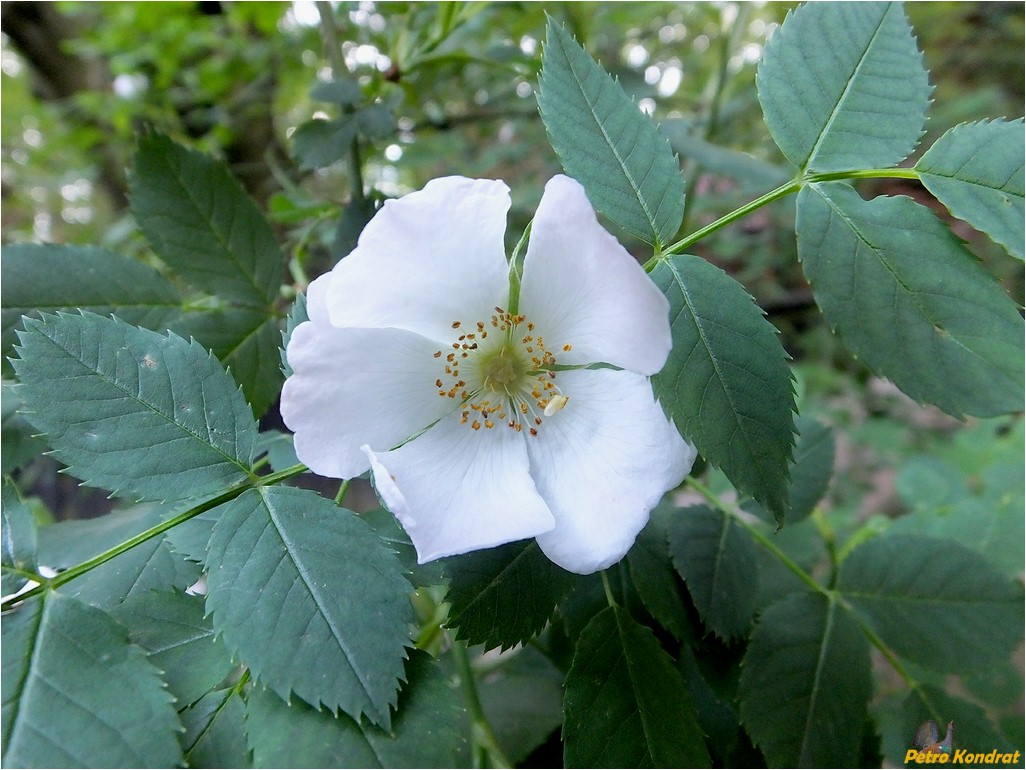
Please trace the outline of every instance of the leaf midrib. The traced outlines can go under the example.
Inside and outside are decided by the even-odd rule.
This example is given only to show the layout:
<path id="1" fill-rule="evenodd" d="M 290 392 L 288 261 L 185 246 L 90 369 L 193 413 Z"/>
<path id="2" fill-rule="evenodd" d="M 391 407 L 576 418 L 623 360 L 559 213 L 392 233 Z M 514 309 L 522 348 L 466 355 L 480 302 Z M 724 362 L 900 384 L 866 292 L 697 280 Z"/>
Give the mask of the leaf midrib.
<path id="1" fill-rule="evenodd" d="M 48 326 L 42 321 L 38 321 L 36 330 L 40 337 L 50 342 L 55 347 L 105 383 L 124 394 L 129 400 L 134 401 L 165 420 L 169 424 L 173 425 L 205 447 L 212 449 L 230 464 L 238 468 L 245 475 L 249 475 L 249 468 L 238 458 L 231 457 L 226 452 L 176 420 L 163 412 L 154 405 L 133 394 L 114 380 L 109 379 L 105 374 L 93 367 L 38 328 L 40 326 Z M 162 342 L 166 343 L 171 338 L 158 335 Z M 166 349 L 161 349 L 161 357 L 166 361 Z M 206 415 L 206 400 L 204 396 L 203 410 Z"/>
<path id="2" fill-rule="evenodd" d="M 802 168 L 803 173 L 811 167 L 816 159 L 816 155 L 825 138 L 829 135 L 831 127 L 838 116 L 842 112 L 841 108 L 852 88 L 866 60 L 868 52 L 876 41 L 886 19 L 891 12 L 893 6 L 888 3 L 888 8 L 882 15 L 878 24 L 861 55 L 854 69 L 849 77 L 830 114 L 806 160 Z"/>
<path id="3" fill-rule="evenodd" d="M 370 705 L 378 712 L 375 716 L 382 717 L 380 707 L 375 700 L 365 676 L 353 662 L 353 655 L 343 635 L 328 612 L 303 563 L 296 555 L 298 549 L 295 544 L 286 534 L 273 506 L 266 496 L 264 487 L 259 490 L 263 506 L 289 556 L 291 561 L 321 616 L 324 620 L 341 650 L 350 669 L 359 682 Z"/>
<path id="4" fill-rule="evenodd" d="M 636 199 L 639 203 L 654 237 L 656 246 L 661 246 L 662 240 L 655 218 L 641 193 L 641 188 L 635 181 L 627 166 L 625 159 L 621 157 L 616 147 L 595 110 L 593 104 L 589 98 L 575 66 L 563 45 L 560 38 L 560 49 L 576 84 L 598 129 L 617 162 Z M 598 89 L 603 90 L 610 84 L 603 80 Z M 603 76 L 609 78 L 603 71 Z"/>

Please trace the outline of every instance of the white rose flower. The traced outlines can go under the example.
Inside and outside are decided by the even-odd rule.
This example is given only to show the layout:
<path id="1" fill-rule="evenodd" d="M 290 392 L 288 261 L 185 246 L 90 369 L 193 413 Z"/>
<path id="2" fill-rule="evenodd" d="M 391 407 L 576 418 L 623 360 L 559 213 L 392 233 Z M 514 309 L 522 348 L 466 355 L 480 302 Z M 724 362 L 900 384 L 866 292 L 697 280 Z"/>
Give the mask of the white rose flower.
<path id="1" fill-rule="evenodd" d="M 310 285 L 307 297 L 309 320 L 295 328 L 286 352 L 293 373 L 283 388 L 281 410 L 301 461 L 320 475 L 349 479 L 370 470 L 379 496 L 408 532 L 421 562 L 534 537 L 548 557 L 567 570 L 587 575 L 623 558 L 663 493 L 679 484 L 692 466 L 696 451 L 681 438 L 654 398 L 648 376 L 661 369 L 671 348 L 667 301 L 630 254 L 600 224 L 580 184 L 559 175 L 548 182 L 532 225 L 520 280 L 513 280 L 503 245 L 510 190 L 503 182 L 452 177 L 433 180 L 422 190 L 385 203 L 364 230 L 354 251 Z"/>

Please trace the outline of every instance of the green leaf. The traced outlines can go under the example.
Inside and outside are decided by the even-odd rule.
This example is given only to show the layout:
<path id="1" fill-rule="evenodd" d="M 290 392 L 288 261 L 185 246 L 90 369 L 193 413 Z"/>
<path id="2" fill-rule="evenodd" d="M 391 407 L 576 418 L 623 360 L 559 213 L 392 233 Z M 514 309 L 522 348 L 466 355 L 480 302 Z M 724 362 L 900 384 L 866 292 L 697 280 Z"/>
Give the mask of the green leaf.
<path id="1" fill-rule="evenodd" d="M 739 690 L 741 720 L 754 742 L 764 753 L 769 767 L 851 767 L 860 745 L 871 686 L 869 648 L 859 626 L 837 603 L 819 594 L 799 593 L 769 607 L 761 616 L 752 635 L 744 660 Z"/>
<path id="2" fill-rule="evenodd" d="M 176 289 L 153 268 L 141 262 L 96 247 L 34 244 L 4 245 L 2 252 L 2 307 L 3 353 L 7 354 L 15 341 L 14 328 L 22 316 L 47 311 L 83 309 L 105 316 L 113 314 L 130 324 L 153 328 L 166 328 L 181 310 L 181 300 Z"/>
<path id="3" fill-rule="evenodd" d="M 36 522 L 31 512 L 22 500 L 16 486 L 10 478 L 4 476 L 0 496 L 0 517 L 2 517 L 2 530 L 0 530 L 0 565 L 2 565 L 2 595 L 10 595 L 20 590 L 30 579 L 20 571 L 39 572 L 36 558 L 37 544 Z"/>
<path id="4" fill-rule="evenodd" d="M 113 607 L 131 596 L 144 595 L 153 590 L 186 589 L 200 578 L 199 568 L 173 552 L 165 539 L 159 535 L 102 564 L 63 586 L 62 593 L 101 608 Z M 85 561 L 159 523 L 158 511 L 148 507 L 138 507 L 90 519 L 65 521 L 41 528 L 39 539 L 39 557 L 41 563 L 55 570 L 63 570 Z"/>
<path id="5" fill-rule="evenodd" d="M 335 80 L 318 82 L 310 91 L 310 97 L 314 100 L 333 103 L 343 106 L 355 105 L 363 100 L 363 94 L 358 82 L 354 80 L 341 79 Z"/>
<path id="6" fill-rule="evenodd" d="M 224 506 L 212 533 L 207 554 L 208 580 L 207 610 L 213 613 L 214 626 L 233 654 L 244 660 L 258 680 L 287 700 L 293 692 L 316 707 L 340 708 L 358 720 L 363 713 L 387 729 L 390 705 L 394 704 L 409 640 L 407 624 L 412 621 L 408 593 L 410 588 L 396 559 L 358 516 L 309 491 L 285 487 L 252 489 Z"/>
<path id="7" fill-rule="evenodd" d="M 830 325 L 871 369 L 888 378 L 915 401 L 933 403 L 952 416 L 991 416 L 1021 409 L 1024 383 L 1022 364 L 1023 322 L 1014 303 L 952 233 L 927 209 L 904 197 L 881 198 L 865 201 L 847 184 L 837 182 L 808 185 L 798 196 L 797 227 L 799 256 L 817 301 Z"/>
<path id="8" fill-rule="evenodd" d="M 0 473 L 10 474 L 44 452 L 46 448 L 45 443 L 37 436 L 36 432 L 20 414 L 22 404 L 15 385 L 3 383 L 0 401 L 2 412 L 0 419 Z"/>
<path id="9" fill-rule="evenodd" d="M 357 134 L 358 124 L 354 116 L 349 115 L 335 120 L 314 119 L 301 124 L 293 134 L 293 151 L 302 168 L 312 169 L 329 166 L 341 159 L 348 153 Z"/>
<path id="10" fill-rule="evenodd" d="M 511 654 L 513 659 L 478 682 L 478 692 L 483 710 L 497 740 L 509 760 L 515 765 L 520 763 L 558 729 L 562 721 L 563 675 L 546 657 L 531 646 L 525 646 Z"/>
<path id="11" fill-rule="evenodd" d="M 595 616 L 581 634 L 565 684 L 563 741 L 565 767 L 709 767 L 710 760 L 702 733 L 696 722 L 694 704 L 672 660 L 649 629 L 636 623 L 623 607 L 611 606 Z"/>
<path id="12" fill-rule="evenodd" d="M 789 168 L 764 161 L 749 153 L 709 142 L 692 133 L 697 130 L 692 120 L 684 119 L 667 119 L 660 122 L 660 131 L 668 140 L 673 151 L 695 163 L 697 167 L 705 172 L 730 179 L 740 183 L 745 188 L 753 188 L 763 191 L 776 187 L 789 181 L 792 175 Z"/>
<path id="13" fill-rule="evenodd" d="M 913 150 L 923 130 L 931 89 L 923 61 L 900 3 L 807 3 L 790 12 L 784 22 L 766 44 L 756 78 L 759 98 L 769 132 L 784 154 L 798 169 L 822 172 L 894 166 Z"/>
<path id="14" fill-rule="evenodd" d="M 297 296 L 287 320 L 285 329 L 281 333 L 281 345 L 279 352 L 281 370 L 284 377 L 290 377 L 293 371 L 288 363 L 286 353 L 290 339 L 296 327 L 309 319 L 306 307 L 306 297 L 305 293 Z"/>
<path id="15" fill-rule="evenodd" d="M 283 277 L 284 259 L 270 225 L 224 164 L 177 144 L 159 133 L 149 132 L 141 137 L 135 159 L 135 171 L 130 182 L 130 203 L 132 212 L 155 252 L 179 275 L 194 287 L 245 304 L 265 307 L 277 296 Z"/>
<path id="16" fill-rule="evenodd" d="M 235 689 L 210 692 L 195 704 L 181 711 L 180 715 L 185 732 L 181 741 L 188 766 L 196 768 L 239 768 L 248 767 L 250 763 L 245 731 L 245 707 Z"/>
<path id="17" fill-rule="evenodd" d="M 664 245 L 671 241 L 681 224 L 684 207 L 684 187 L 677 161 L 655 124 L 643 114 L 617 83 L 581 47 L 570 34 L 549 17 L 537 101 L 551 143 L 567 173 L 581 183 L 594 207 L 617 224 L 647 242 Z"/>
<path id="18" fill-rule="evenodd" d="M 164 690 L 156 669 L 148 662 L 142 650 L 128 643 L 123 629 L 103 612 L 57 593 L 49 592 L 29 600 L 13 613 L 5 616 L 3 624 L 2 728 L 4 765 L 10 767 L 172 767 L 180 765 L 183 757 L 176 736 L 181 727 L 168 693 Z"/>
<path id="19" fill-rule="evenodd" d="M 957 697 L 948 694 L 941 689 L 928 685 L 923 685 L 911 691 L 903 698 L 897 713 L 896 725 L 886 725 L 892 729 L 884 731 L 884 743 L 888 760 L 896 766 L 905 766 L 905 754 L 912 746 L 912 739 L 918 726 L 928 719 L 932 719 L 938 724 L 942 738 L 947 722 L 955 721 L 954 748 L 974 752 L 995 750 L 1011 753 L 1019 748 L 994 728 L 986 713 L 979 706 Z"/>
<path id="20" fill-rule="evenodd" d="M 230 371 L 233 378 L 241 387 L 255 414 L 262 415 L 278 396 L 283 380 L 279 365 L 279 342 L 280 336 L 279 319 L 263 310 L 243 307 L 228 307 L 188 313 L 173 325 L 175 332 L 185 337 L 194 336 L 199 343 L 209 349 Z"/>
<path id="21" fill-rule="evenodd" d="M 1024 525 L 1023 461 L 1020 443 L 1017 458 L 998 463 L 973 476 L 974 489 L 980 488 L 979 494 L 973 494 L 956 468 L 933 458 L 911 458 L 900 471 L 896 483 L 903 500 L 915 510 L 893 521 L 887 532 L 893 534 L 913 534 L 950 539 L 985 556 L 991 565 L 1011 575 L 1018 575 L 1022 570 L 1026 532 Z"/>
<path id="22" fill-rule="evenodd" d="M 923 156 L 915 166 L 924 185 L 955 216 L 985 233 L 1019 259 L 1024 259 L 1024 150 L 1023 119 L 1015 121 L 988 121 L 959 125 L 946 132 Z"/>
<path id="23" fill-rule="evenodd" d="M 848 602 L 866 616 L 881 638 L 898 654 L 932 670 L 963 673 L 1002 661 L 1023 637 L 1023 594 L 1020 586 L 992 568 L 982 556 L 953 542 L 917 536 L 890 536 L 871 539 L 854 550 L 842 563 L 837 587 Z"/>
<path id="24" fill-rule="evenodd" d="M 464 739 L 459 730 L 460 707 L 446 676 L 426 653 L 415 651 L 407 664 L 408 683 L 403 687 L 390 732 L 362 721 L 358 722 L 343 714 L 336 717 L 326 711 L 317 711 L 298 701 L 286 704 L 269 690 L 257 688 L 250 693 L 247 706 L 247 725 L 254 766 L 276 768 L 332 767 L 336 768 L 455 767 L 455 759 Z"/>
<path id="25" fill-rule="evenodd" d="M 646 608 L 659 623 L 677 639 L 683 640 L 691 636 L 691 624 L 688 618 L 678 579 L 671 562 L 668 544 L 668 528 L 677 512 L 672 510 L 666 511 L 657 508 L 652 514 L 649 522 L 639 535 L 636 542 L 626 556 L 627 564 L 631 580 Z"/>
<path id="26" fill-rule="evenodd" d="M 706 506 L 696 506 L 678 510 L 669 525 L 669 549 L 676 569 L 684 579 L 693 600 L 705 624 L 719 636 L 726 639 L 744 634 L 751 625 L 758 592 L 758 572 L 756 566 L 756 550 L 754 544 L 733 517 Z"/>
<path id="27" fill-rule="evenodd" d="M 809 516 L 826 493 L 832 476 L 835 453 L 835 444 L 832 430 L 827 426 L 811 418 L 799 416 L 795 418 L 795 426 L 798 432 L 794 453 L 794 459 L 790 466 L 790 479 L 788 490 L 789 507 L 783 519 L 783 524 L 795 524 Z M 768 519 L 774 518 L 757 503 L 744 504 L 744 509 Z"/>
<path id="28" fill-rule="evenodd" d="M 794 439 L 794 393 L 786 355 L 775 330 L 743 287 L 718 268 L 697 257 L 684 255 L 660 261 L 651 276 L 669 300 L 673 347 L 663 370 L 651 380 L 657 397 L 680 431 L 708 461 L 721 468 L 735 486 L 750 494 L 780 518 L 787 509 L 787 477 Z"/>
<path id="29" fill-rule="evenodd" d="M 483 644 L 489 649 L 495 647 L 508 648 L 525 641 L 541 630 L 551 616 L 556 604 L 573 586 L 573 576 L 550 561 L 542 552 L 534 540 L 528 540 L 448 558 L 443 561 L 443 572 L 450 579 L 446 600 L 451 603 L 447 624 L 457 629 L 457 638 L 466 640 L 472 644 Z"/>
<path id="30" fill-rule="evenodd" d="M 216 639 L 210 620 L 204 617 L 204 602 L 202 596 L 192 596 L 176 592 L 149 592 L 129 598 L 111 613 L 129 630 L 129 640 L 147 650 L 150 662 L 163 672 L 170 691 L 176 698 L 180 707 L 194 703 L 221 682 L 234 668 L 222 640 Z"/>
<path id="31" fill-rule="evenodd" d="M 121 321 L 88 314 L 46 316 L 26 321 L 15 363 L 28 421 L 46 434 L 57 458 L 69 466 L 69 472 L 91 485 L 144 500 L 191 499 L 215 492 L 247 478 L 257 429 L 249 409 L 235 385 L 216 360 L 194 342 L 133 327 Z"/>

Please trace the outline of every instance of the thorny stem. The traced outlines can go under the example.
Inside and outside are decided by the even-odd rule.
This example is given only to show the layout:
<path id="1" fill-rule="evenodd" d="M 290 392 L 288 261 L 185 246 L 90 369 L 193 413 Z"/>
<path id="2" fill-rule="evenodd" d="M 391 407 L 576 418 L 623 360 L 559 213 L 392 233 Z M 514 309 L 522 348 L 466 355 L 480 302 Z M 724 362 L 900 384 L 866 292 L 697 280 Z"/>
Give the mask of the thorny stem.
<path id="1" fill-rule="evenodd" d="M 669 256 L 682 253 L 698 241 L 770 203 L 798 192 L 805 186 L 812 183 L 850 179 L 889 178 L 918 179 L 919 175 L 914 169 L 904 168 L 892 168 L 888 169 L 868 169 L 836 172 L 808 174 L 789 181 L 694 232 L 662 250 L 660 254 L 647 261 L 644 266 L 647 271 L 651 272 L 659 261 Z"/>
<path id="2" fill-rule="evenodd" d="M 905 682 L 909 688 L 917 692 L 924 701 L 929 701 L 920 682 L 910 675 L 899 658 L 879 635 L 871 628 L 839 592 L 829 589 L 822 585 L 803 569 L 778 547 L 765 532 L 738 516 L 737 511 L 727 505 L 703 484 L 694 478 L 688 478 L 687 484 L 706 499 L 713 506 L 733 519 L 747 530 L 749 534 L 778 559 L 786 567 L 814 591 L 823 595 L 830 601 L 837 601 L 856 622 L 872 645 L 877 648 L 894 670 Z"/>
<path id="3" fill-rule="evenodd" d="M 125 552 L 203 513 L 237 498 L 250 489 L 272 485 L 307 471 L 307 467 L 301 463 L 273 474 L 244 481 L 209 499 L 140 533 L 97 555 L 48 579 L 43 579 L 40 584 L 31 589 L 10 598 L 0 606 L 0 610 L 6 611 L 17 604 L 48 589 L 54 589 L 77 578 Z"/>
<path id="4" fill-rule="evenodd" d="M 472 755 L 472 763 L 474 768 L 489 767 L 509 768 L 513 766 L 498 744 L 482 707 L 477 691 L 474 673 L 471 666 L 465 643 L 461 641 L 454 641 L 451 647 L 451 651 L 471 721 Z"/>

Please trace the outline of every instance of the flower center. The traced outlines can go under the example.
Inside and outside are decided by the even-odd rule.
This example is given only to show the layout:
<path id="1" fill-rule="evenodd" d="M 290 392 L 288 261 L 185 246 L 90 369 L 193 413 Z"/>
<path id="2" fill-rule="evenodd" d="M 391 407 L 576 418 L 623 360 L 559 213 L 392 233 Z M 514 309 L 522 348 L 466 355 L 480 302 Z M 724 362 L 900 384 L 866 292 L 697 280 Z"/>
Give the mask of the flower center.
<path id="1" fill-rule="evenodd" d="M 529 435 L 536 436 L 544 418 L 553 415 L 565 406 L 569 397 L 562 394 L 556 384 L 556 359 L 525 316 L 512 314 L 497 306 L 489 321 L 477 321 L 474 331 L 465 331 L 462 320 L 453 321 L 452 328 L 460 333 L 448 354 L 438 350 L 433 357 L 443 359 L 445 375 L 435 381 L 439 396 L 460 403 L 460 424 L 469 424 L 473 430 L 490 429 L 501 423 L 520 433 L 526 427 Z M 562 345 L 562 350 L 569 352 L 571 345 Z"/>

